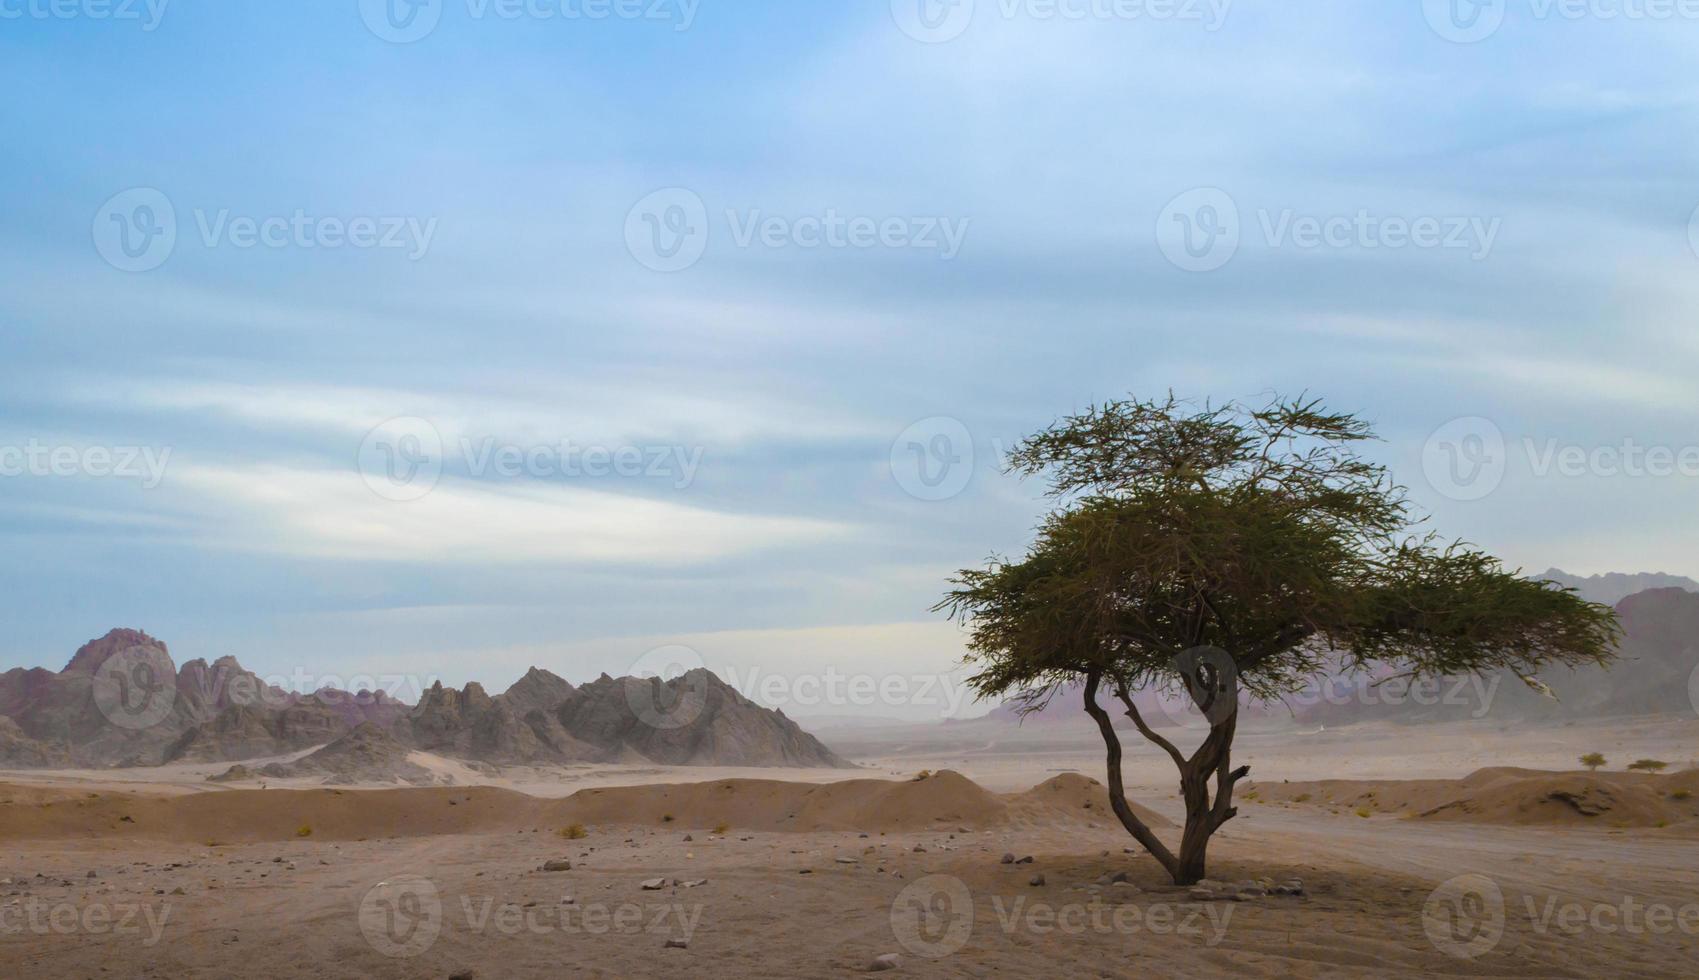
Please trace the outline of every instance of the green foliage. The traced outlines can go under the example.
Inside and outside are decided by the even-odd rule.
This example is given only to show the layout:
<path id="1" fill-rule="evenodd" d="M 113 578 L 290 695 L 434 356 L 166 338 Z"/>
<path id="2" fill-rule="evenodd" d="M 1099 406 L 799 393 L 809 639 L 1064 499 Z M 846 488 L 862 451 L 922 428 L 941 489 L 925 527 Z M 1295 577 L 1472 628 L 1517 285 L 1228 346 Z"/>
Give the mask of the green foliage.
<path id="1" fill-rule="evenodd" d="M 1099 670 L 1113 690 L 1131 690 L 1178 681 L 1172 658 L 1188 649 L 1209 644 L 1232 653 L 1241 688 L 1257 700 L 1274 700 L 1298 690 L 1320 671 L 1387 663 L 1418 677 L 1507 669 L 1526 677 L 1545 664 L 1604 664 L 1612 658 L 1618 629 L 1612 611 L 1547 583 L 1526 580 L 1472 547 L 1419 533 L 1404 493 L 1380 466 L 1360 458 L 1354 446 L 1373 437 L 1368 424 L 1301 398 L 1254 410 L 1238 405 L 1194 408 L 1169 396 L 1165 401 L 1112 401 L 1026 439 L 1009 457 L 1014 472 L 1047 475 L 1060 507 L 1045 520 L 1029 553 L 1018 562 L 994 558 L 984 568 L 963 570 L 939 607 L 968 625 L 972 683 L 983 697 L 1022 692 L 1034 708 L 1090 670 Z"/>
<path id="2" fill-rule="evenodd" d="M 1581 764 L 1591 770 L 1595 771 L 1599 768 L 1607 764 L 1607 760 L 1605 756 L 1600 753 L 1595 752 L 1582 755 L 1579 760 Z"/>
<path id="3" fill-rule="evenodd" d="M 1226 678 L 1249 700 L 1274 701 L 1301 690 L 1323 672 L 1391 667 L 1412 678 L 1509 669 L 1528 682 L 1543 665 L 1608 664 L 1620 632 L 1613 612 L 1551 583 L 1529 581 L 1473 547 L 1422 532 L 1401 487 L 1356 448 L 1374 435 L 1368 423 L 1304 397 L 1260 407 L 1194 405 L 1167 399 L 1115 401 L 1066 419 L 1020 443 L 1008 458 L 1012 472 L 1047 476 L 1057 507 L 1042 523 L 1027 554 L 1016 561 L 993 556 L 983 568 L 962 570 L 938 607 L 968 629 L 970 684 L 982 698 L 1015 695 L 1023 710 L 1039 710 L 1060 692 L 1083 685 L 1086 706 L 1106 742 L 1111 803 L 1123 825 L 1183 886 L 1202 879 L 1208 838 L 1233 815 L 1232 790 L 1249 768 L 1231 766 L 1236 713 L 1210 711 L 1210 732 L 1189 756 L 1143 721 L 1132 694 L 1145 688 L 1174 689 L 1189 679 L 1214 692 L 1227 691 Z M 1178 854 L 1170 851 L 1124 802 L 1119 737 L 1097 696 L 1107 690 L 1147 739 L 1164 750 L 1178 767 L 1188 818 Z"/>
<path id="4" fill-rule="evenodd" d="M 1667 768 L 1668 763 L 1663 761 L 1651 759 L 1640 759 L 1630 764 L 1627 768 L 1631 771 L 1639 771 L 1655 773 Z"/>

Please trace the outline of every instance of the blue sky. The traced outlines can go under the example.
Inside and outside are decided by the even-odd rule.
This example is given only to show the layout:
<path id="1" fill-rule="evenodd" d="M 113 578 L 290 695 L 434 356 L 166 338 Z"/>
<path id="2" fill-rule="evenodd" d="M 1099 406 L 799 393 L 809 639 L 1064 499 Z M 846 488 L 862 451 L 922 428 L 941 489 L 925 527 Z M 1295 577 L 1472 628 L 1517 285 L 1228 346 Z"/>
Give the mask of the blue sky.
<path id="1" fill-rule="evenodd" d="M 1061 414 L 1127 392 L 1239 399 L 1307 389 L 1379 423 L 1382 457 L 1441 529 L 1533 569 L 1699 572 L 1695 494 L 1699 281 L 1699 21 L 1634 2 L 1483 4 L 1489 36 L 1466 44 L 1444 3 L 1067 1 L 987 1 L 866 3 L 534 1 L 507 18 L 498 0 L 445 0 L 419 8 L 429 33 L 398 44 L 377 0 L 120 4 L 137 19 L 94 17 L 100 1 L 0 0 L 0 78 L 7 86 L 0 186 L 0 667 L 62 663 L 80 642 L 120 624 L 148 629 L 182 658 L 233 654 L 266 673 L 407 672 L 503 687 L 534 662 L 574 679 L 628 669 L 667 643 L 763 673 L 945 671 L 961 652 L 954 630 L 928 611 L 952 569 L 1022 547 L 1044 508 L 1039 489 L 998 474 L 997 450 Z M 1652 446 L 1670 465 L 1619 463 Z M 608 453 L 600 471 L 561 448 Z"/>

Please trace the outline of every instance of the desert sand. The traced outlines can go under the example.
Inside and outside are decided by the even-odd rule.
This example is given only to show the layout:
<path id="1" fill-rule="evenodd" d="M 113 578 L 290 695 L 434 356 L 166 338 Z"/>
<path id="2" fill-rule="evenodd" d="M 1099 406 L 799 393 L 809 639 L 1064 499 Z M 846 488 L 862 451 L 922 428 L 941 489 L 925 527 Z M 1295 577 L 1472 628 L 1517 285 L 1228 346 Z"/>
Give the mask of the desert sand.
<path id="1" fill-rule="evenodd" d="M 1170 884 L 1107 813 L 1098 752 L 1079 734 L 1024 728 L 990 737 L 968 725 L 864 735 L 861 744 L 827 740 L 865 765 L 862 771 L 596 767 L 453 770 L 457 786 L 419 789 L 207 783 L 215 767 L 0 774 L 0 976 L 206 977 L 841 976 L 866 972 L 878 957 L 895 953 L 903 976 L 1690 976 L 1699 951 L 1699 811 L 1679 796 L 1696 776 L 1574 772 L 1578 752 L 1596 749 L 1619 761 L 1657 755 L 1682 770 L 1699 725 L 1672 720 L 1506 733 L 1495 727 L 1250 733 L 1243 743 L 1256 777 L 1212 851 L 1212 879 L 1227 882 L 1301 879 L 1303 894 L 1208 902 Z M 1180 814 L 1162 761 L 1130 743 L 1129 794 L 1171 840 Z M 1590 815 L 1541 795 L 1578 789 L 1607 792 L 1604 809 Z"/>

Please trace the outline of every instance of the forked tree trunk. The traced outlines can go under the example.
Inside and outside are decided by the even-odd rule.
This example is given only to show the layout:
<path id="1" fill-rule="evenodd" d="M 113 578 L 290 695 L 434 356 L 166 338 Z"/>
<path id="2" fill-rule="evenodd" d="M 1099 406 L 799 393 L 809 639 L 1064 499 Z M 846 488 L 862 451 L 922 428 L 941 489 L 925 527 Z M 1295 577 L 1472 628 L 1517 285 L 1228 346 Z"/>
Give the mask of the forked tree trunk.
<path id="1" fill-rule="evenodd" d="M 1206 878 L 1208 845 L 1214 833 L 1238 811 L 1231 805 L 1233 786 L 1249 772 L 1248 766 L 1233 770 L 1230 762 L 1236 715 L 1215 723 L 1201 745 L 1189 759 L 1171 742 L 1149 727 L 1124 688 L 1114 692 L 1143 736 L 1166 751 L 1179 769 L 1186 818 L 1178 853 L 1172 852 L 1132 810 L 1126 799 L 1122 775 L 1122 745 L 1107 711 L 1096 702 L 1102 675 L 1088 672 L 1084 695 L 1085 708 L 1097 723 L 1107 749 L 1107 786 L 1112 809 L 1130 834 L 1161 864 L 1177 885 L 1190 886 Z M 1216 787 L 1212 800 L 1210 783 L 1212 776 Z"/>

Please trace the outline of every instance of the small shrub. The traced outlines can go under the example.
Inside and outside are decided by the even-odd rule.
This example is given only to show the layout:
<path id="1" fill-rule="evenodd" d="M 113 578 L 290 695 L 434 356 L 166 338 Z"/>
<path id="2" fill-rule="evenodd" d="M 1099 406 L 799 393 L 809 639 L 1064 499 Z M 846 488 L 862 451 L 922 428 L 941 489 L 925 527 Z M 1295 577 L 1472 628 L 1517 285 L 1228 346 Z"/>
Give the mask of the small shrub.
<path id="1" fill-rule="evenodd" d="M 675 818 L 672 814 L 668 813 L 662 816 L 662 823 L 669 823 L 673 822 Z"/>
<path id="2" fill-rule="evenodd" d="M 1311 794 L 1307 793 L 1302 793 L 1295 797 L 1294 798 L 1293 802 L 1300 803 L 1308 802 L 1311 798 Z"/>
<path id="3" fill-rule="evenodd" d="M 726 822 L 720 822 L 714 827 L 713 832 L 714 834 L 722 836 L 726 835 L 731 829 L 730 824 Z"/>
<path id="4" fill-rule="evenodd" d="M 1692 794 L 1689 790 L 1683 789 L 1678 789 L 1670 794 L 1670 799 L 1678 801 L 1685 801 L 1691 798 Z"/>
<path id="5" fill-rule="evenodd" d="M 913 781 L 923 781 L 931 777 L 932 774 L 930 770 L 921 770 L 916 775 Z"/>
<path id="6" fill-rule="evenodd" d="M 313 829 L 309 824 L 304 824 L 296 830 L 296 836 L 300 838 L 310 838 L 313 834 Z"/>
<path id="7" fill-rule="evenodd" d="M 1371 812 L 1367 807 L 1357 808 L 1355 812 L 1358 817 L 1367 819 L 1371 816 Z"/>
<path id="8" fill-rule="evenodd" d="M 588 835 L 586 828 L 581 824 L 575 823 L 556 831 L 561 838 L 569 840 L 577 840 L 586 838 Z"/>

